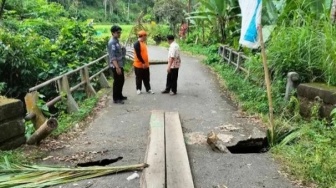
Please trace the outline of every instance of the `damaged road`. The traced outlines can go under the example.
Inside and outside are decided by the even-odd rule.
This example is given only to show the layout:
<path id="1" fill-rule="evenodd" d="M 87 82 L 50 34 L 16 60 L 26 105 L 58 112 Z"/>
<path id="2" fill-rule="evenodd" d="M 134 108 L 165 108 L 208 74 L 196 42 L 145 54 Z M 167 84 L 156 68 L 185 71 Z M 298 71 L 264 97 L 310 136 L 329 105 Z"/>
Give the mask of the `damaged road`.
<path id="1" fill-rule="evenodd" d="M 201 63 L 199 58 L 183 55 L 179 74 L 177 95 L 173 96 L 159 93 L 165 88 L 166 74 L 166 65 L 154 65 L 150 66 L 152 88 L 155 94 L 148 94 L 144 92 L 140 95 L 136 95 L 135 84 L 135 79 L 133 74 L 126 79 L 123 94 L 129 98 L 124 105 L 116 105 L 112 103 L 111 96 L 107 106 L 101 110 L 95 119 L 85 131 L 74 140 L 67 142 L 68 147 L 58 149 L 48 154 L 54 157 L 71 156 L 77 153 L 88 153 L 93 151 L 100 152 L 89 159 L 93 161 L 122 157 L 124 158 L 110 165 L 124 165 L 144 162 L 148 139 L 149 121 L 152 110 L 177 111 L 179 112 L 182 125 L 195 187 L 200 188 L 226 187 L 231 188 L 257 188 L 262 187 L 273 188 L 288 188 L 295 187 L 279 173 L 279 169 L 268 153 L 230 154 L 230 146 L 235 146 L 242 140 L 251 139 L 255 137 L 263 137 L 263 129 L 254 117 L 241 118 L 242 114 L 229 100 L 223 93 L 216 75 L 212 73 L 210 69 Z M 140 179 L 126 180 L 133 172 L 97 178 L 57 187 L 75 187 L 122 188 L 135 188 L 140 186 Z M 225 153 L 213 151 L 207 142 L 208 134 L 212 131 L 219 137 L 229 151 Z M 149 54 L 151 59 L 160 60 L 165 60 L 167 55 L 167 49 L 158 47 L 149 47 Z M 43 161 L 43 163 L 54 164 L 59 164 L 59 161 L 54 161 L 52 157 Z M 75 163 L 89 162 L 84 160 Z"/>

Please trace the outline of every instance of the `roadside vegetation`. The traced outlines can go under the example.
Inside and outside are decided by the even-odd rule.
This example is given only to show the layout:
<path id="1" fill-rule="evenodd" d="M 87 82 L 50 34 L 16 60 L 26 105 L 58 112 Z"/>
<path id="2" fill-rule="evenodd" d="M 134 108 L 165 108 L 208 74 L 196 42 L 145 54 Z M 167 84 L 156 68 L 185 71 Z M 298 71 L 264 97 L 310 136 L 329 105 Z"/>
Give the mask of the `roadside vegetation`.
<path id="1" fill-rule="evenodd" d="M 136 1 L 91 1 L 87 0 L 79 1 L 46 0 L 28 1 L 14 0 L 8 1 L 0 0 L 0 5 L 5 1 L 4 10 L 0 12 L 0 95 L 22 99 L 30 87 L 89 62 L 105 54 L 106 43 L 110 35 L 109 29 L 112 24 L 120 24 L 123 30 L 121 41 L 126 42 L 129 36 L 134 36 L 135 32 L 132 28 L 140 23 L 149 33 L 149 44 L 160 44 L 168 33 L 178 34 L 179 25 L 184 17 L 190 23 L 187 37 L 179 42 L 182 50 L 207 57 L 204 63 L 211 67 L 223 80 L 227 89 L 241 108 L 249 113 L 258 115 L 267 123 L 268 104 L 259 49 L 255 50 L 246 49 L 239 46 L 240 24 L 240 11 L 237 0 L 201 0 L 191 1 L 175 0 L 155 1 L 147 0 L 137 5 Z M 321 82 L 336 87 L 336 27 L 332 17 L 333 11 L 330 0 L 274 0 L 264 0 L 262 22 L 267 36 L 266 47 L 269 66 L 272 77 L 272 90 L 276 119 L 276 138 L 270 141 L 272 153 L 282 164 L 284 170 L 294 178 L 301 180 L 302 184 L 320 187 L 336 187 L 336 143 L 336 109 L 331 115 L 331 120 L 318 118 L 317 105 L 311 109 L 311 118 L 300 117 L 298 100 L 294 92 L 289 102 L 284 102 L 286 76 L 289 71 L 299 72 L 301 82 Z M 56 105 L 54 109 L 46 109 L 48 113 L 56 114 L 60 123 L 60 128 L 54 132 L 54 137 L 70 130 L 72 126 L 84 119 L 92 111 L 100 96 L 86 99 L 83 92 L 76 92 L 73 97 L 81 104 L 81 110 L 76 114 L 67 114 L 63 104 Z M 251 58 L 244 66 L 251 72 L 247 80 L 245 74 L 235 72 L 233 67 L 223 62 L 217 53 L 220 43 L 241 51 Z M 0 152 L 0 164 L 4 163 L 3 156 L 7 156 L 10 162 L 29 162 L 20 150 Z M 40 91 L 45 96 L 41 101 L 41 105 L 56 95 L 55 91 L 45 88 Z M 32 133 L 31 126 L 27 125 L 27 134 Z M 107 65 L 103 64 L 93 68 L 97 70 Z"/>
<path id="2" fill-rule="evenodd" d="M 301 180 L 303 185 L 322 187 L 336 187 L 335 181 L 336 175 L 335 157 L 336 149 L 334 142 L 336 135 L 336 109 L 331 113 L 331 120 L 321 119 L 318 115 L 318 104 L 311 109 L 311 118 L 301 118 L 299 111 L 299 102 L 294 93 L 289 103 L 284 101 L 286 78 L 287 73 L 291 71 L 299 72 L 301 82 L 321 82 L 336 87 L 336 61 L 335 52 L 336 30 L 330 19 L 331 1 L 326 1 L 322 3 L 313 0 L 307 1 L 299 1 L 264 1 L 263 16 L 262 20 L 266 33 L 272 31 L 266 43 L 268 62 L 272 78 L 272 95 L 275 108 L 276 120 L 276 137 L 271 143 L 271 151 L 282 164 L 284 170 L 295 178 Z M 252 50 L 241 48 L 238 43 L 239 37 L 239 23 L 237 26 L 238 12 L 233 7 L 237 6 L 234 1 L 228 1 L 224 3 L 214 0 L 208 2 L 199 0 L 200 4 L 195 5 L 195 9 L 188 17 L 191 23 L 190 33 L 184 41 L 180 41 L 183 50 L 206 56 L 205 63 L 211 67 L 223 80 L 225 85 L 241 108 L 249 113 L 258 115 L 268 124 L 268 105 L 262 64 L 259 50 Z M 245 62 L 245 67 L 251 72 L 247 80 L 245 74 L 234 72 L 235 68 L 222 61 L 218 54 L 218 48 L 221 43 L 244 52 L 247 56 L 251 57 L 249 62 Z M 226 19 L 224 32 L 221 33 L 221 27 L 212 27 L 218 25 L 219 15 Z"/>

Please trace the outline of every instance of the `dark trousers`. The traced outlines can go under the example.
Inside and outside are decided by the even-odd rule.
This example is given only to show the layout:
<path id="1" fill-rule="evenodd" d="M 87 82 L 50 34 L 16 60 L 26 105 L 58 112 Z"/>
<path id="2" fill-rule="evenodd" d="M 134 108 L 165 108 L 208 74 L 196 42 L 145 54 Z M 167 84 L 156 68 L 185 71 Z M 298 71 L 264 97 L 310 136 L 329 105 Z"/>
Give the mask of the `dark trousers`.
<path id="1" fill-rule="evenodd" d="M 170 73 L 167 74 L 166 89 L 164 90 L 169 91 L 171 90 L 174 93 L 178 92 L 177 91 L 177 84 L 178 74 L 179 68 L 172 68 L 171 70 L 170 68 Z"/>
<path id="2" fill-rule="evenodd" d="M 117 68 L 112 68 L 114 82 L 113 83 L 113 99 L 114 101 L 121 100 L 123 96 L 122 91 L 125 80 L 124 74 L 124 70 L 122 67 L 121 70 L 122 74 L 120 75 L 117 74 L 116 69 Z"/>
<path id="3" fill-rule="evenodd" d="M 135 77 L 136 81 L 136 90 L 141 90 L 142 88 L 142 81 L 144 85 L 146 89 L 146 91 L 147 91 L 151 90 L 150 81 L 150 72 L 149 68 L 146 68 L 146 69 L 134 67 L 134 70 L 136 78 Z"/>

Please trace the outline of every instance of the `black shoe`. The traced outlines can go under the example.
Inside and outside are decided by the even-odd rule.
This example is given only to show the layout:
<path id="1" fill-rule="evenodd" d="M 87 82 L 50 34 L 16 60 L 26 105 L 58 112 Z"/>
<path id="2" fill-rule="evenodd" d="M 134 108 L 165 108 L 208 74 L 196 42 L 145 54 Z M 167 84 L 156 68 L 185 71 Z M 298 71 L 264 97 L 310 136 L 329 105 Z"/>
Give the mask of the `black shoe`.
<path id="1" fill-rule="evenodd" d="M 114 103 L 117 104 L 123 104 L 125 103 L 121 100 L 115 100 Z"/>
<path id="2" fill-rule="evenodd" d="M 168 90 L 164 90 L 160 93 L 165 94 L 169 93 L 169 91 Z"/>
<path id="3" fill-rule="evenodd" d="M 127 97 L 126 96 L 122 96 L 121 99 L 122 100 L 127 100 Z"/>

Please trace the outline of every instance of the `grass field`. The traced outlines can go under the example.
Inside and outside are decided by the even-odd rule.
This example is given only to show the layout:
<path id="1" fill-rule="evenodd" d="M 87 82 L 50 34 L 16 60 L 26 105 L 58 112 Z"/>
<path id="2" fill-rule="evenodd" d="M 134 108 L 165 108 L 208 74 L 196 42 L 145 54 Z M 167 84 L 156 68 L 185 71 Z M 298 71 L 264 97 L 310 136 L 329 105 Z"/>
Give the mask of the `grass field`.
<path id="1" fill-rule="evenodd" d="M 96 24 L 98 25 L 94 25 L 94 29 L 95 28 L 97 32 L 97 36 L 100 37 L 107 37 L 111 36 L 111 32 L 110 31 L 111 25 L 102 25 Z M 120 25 L 120 26 L 122 29 L 121 41 L 126 41 L 132 29 L 133 25 Z"/>

